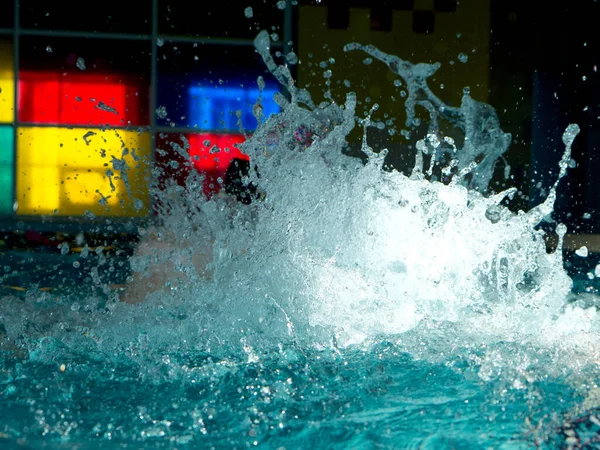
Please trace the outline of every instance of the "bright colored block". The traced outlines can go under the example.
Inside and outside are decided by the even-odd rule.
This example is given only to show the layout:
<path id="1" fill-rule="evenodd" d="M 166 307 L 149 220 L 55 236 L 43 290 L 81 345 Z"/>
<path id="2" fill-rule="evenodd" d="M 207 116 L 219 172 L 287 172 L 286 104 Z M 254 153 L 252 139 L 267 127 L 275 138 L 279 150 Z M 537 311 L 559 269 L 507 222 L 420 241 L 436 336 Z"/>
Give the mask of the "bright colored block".
<path id="1" fill-rule="evenodd" d="M 254 130 L 257 126 L 257 121 L 253 115 L 253 108 L 259 97 L 259 88 L 244 88 L 240 87 L 234 88 L 223 86 L 208 87 L 190 86 L 189 91 L 189 121 L 191 125 L 203 130 L 222 130 L 239 131 L 237 111 L 241 111 L 242 126 L 247 130 Z M 267 117 L 272 114 L 279 112 L 279 107 L 273 99 L 273 95 L 278 91 L 274 88 L 265 88 L 262 94 L 261 103 L 264 116 Z"/>
<path id="2" fill-rule="evenodd" d="M 13 49 L 11 42 L 1 41 L 0 44 L 0 123 L 14 123 L 14 85 L 15 87 L 14 78 Z"/>
<path id="3" fill-rule="evenodd" d="M 204 176 L 203 192 L 208 197 L 221 190 L 228 169 L 233 159 L 249 160 L 249 157 L 240 151 L 237 146 L 245 140 L 244 136 L 240 134 L 221 134 L 207 133 L 182 135 L 173 133 L 169 134 L 159 133 L 157 137 L 157 149 L 156 162 L 159 170 L 162 186 L 170 179 L 183 186 L 192 169 Z M 188 146 L 187 153 L 189 160 L 185 159 L 173 146 L 178 146 L 186 149 L 186 141 Z"/>
<path id="4" fill-rule="evenodd" d="M 23 127 L 18 129 L 17 148 L 17 214 L 26 215 L 52 214 L 61 215 L 80 215 L 88 211 L 99 216 L 146 216 L 149 205 L 149 191 L 151 139 L 149 134 L 123 130 L 75 129 L 44 127 Z"/>
<path id="5" fill-rule="evenodd" d="M 53 124 L 86 125 L 101 126 L 147 125 L 150 119 L 142 116 L 142 96 L 148 96 L 148 92 L 142 90 L 132 78 L 118 75 L 77 74 L 67 73 L 21 71 L 19 83 L 19 118 L 21 122 Z"/>
<path id="6" fill-rule="evenodd" d="M 225 173 L 232 159 L 237 158 L 249 160 L 249 157 L 241 152 L 237 146 L 246 140 L 242 134 L 220 134 L 204 133 L 202 134 L 192 134 L 187 136 L 190 146 L 188 151 L 194 166 L 199 172 L 216 171 Z M 217 153 L 211 153 L 211 148 L 219 149 Z"/>
<path id="7" fill-rule="evenodd" d="M 12 213 L 13 201 L 13 187 L 14 183 L 13 164 L 14 159 L 13 152 L 13 127 L 9 126 L 0 126 L 0 215 L 8 215 Z"/>
<path id="8" fill-rule="evenodd" d="M 221 190 L 225 179 L 227 170 L 232 160 L 236 158 L 240 159 L 249 160 L 248 156 L 244 154 L 237 148 L 237 144 L 244 142 L 244 136 L 239 134 L 207 134 L 194 134 L 188 136 L 190 147 L 188 151 L 195 169 L 200 173 L 204 175 L 204 192 L 209 197 Z"/>

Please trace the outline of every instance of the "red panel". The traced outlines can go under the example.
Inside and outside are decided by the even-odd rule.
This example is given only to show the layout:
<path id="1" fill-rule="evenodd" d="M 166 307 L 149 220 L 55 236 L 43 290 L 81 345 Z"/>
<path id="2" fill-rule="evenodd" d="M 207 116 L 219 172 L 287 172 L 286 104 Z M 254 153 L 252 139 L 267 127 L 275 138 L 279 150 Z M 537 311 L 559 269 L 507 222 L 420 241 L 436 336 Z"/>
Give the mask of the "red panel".
<path id="1" fill-rule="evenodd" d="M 147 102 L 147 92 L 141 90 L 131 77 L 116 75 L 78 74 L 65 74 L 53 72 L 38 72 L 22 71 L 19 75 L 19 104 L 18 115 L 21 122 L 74 125 L 148 125 L 148 118 L 143 116 L 143 102 Z"/>
<path id="2" fill-rule="evenodd" d="M 242 134 L 213 134 L 209 133 L 195 134 L 186 134 L 185 138 L 190 142 L 188 151 L 192 164 L 183 160 L 178 152 L 171 148 L 171 142 L 183 147 L 185 146 L 180 134 L 170 134 L 166 135 L 161 133 L 157 138 L 157 147 L 159 151 L 156 157 L 156 161 L 161 168 L 164 177 L 176 180 L 179 184 L 183 185 L 190 169 L 190 165 L 205 177 L 203 189 L 208 198 L 222 189 L 222 184 L 219 179 L 225 180 L 227 170 L 232 160 L 237 159 L 249 160 L 249 157 L 240 151 L 236 146 L 246 140 Z M 173 161 L 177 162 L 175 171 L 171 165 Z M 214 149 L 212 154 L 210 149 Z"/>
<path id="3" fill-rule="evenodd" d="M 245 139 L 243 135 L 237 134 L 214 134 L 205 133 L 201 134 L 187 135 L 190 145 L 189 153 L 195 168 L 201 172 L 208 171 L 212 171 L 225 173 L 232 159 L 236 158 L 249 160 L 249 157 L 241 152 L 236 145 L 242 143 Z M 210 151 L 214 147 L 220 151 L 211 154 Z"/>
<path id="4" fill-rule="evenodd" d="M 219 178 L 224 181 L 227 170 L 231 161 L 235 158 L 249 160 L 249 157 L 241 152 L 234 144 L 238 144 L 244 142 L 244 136 L 236 134 L 205 134 L 192 135 L 188 137 L 190 144 L 189 152 L 195 169 L 200 173 L 205 174 L 204 189 L 205 194 L 209 197 L 221 190 L 223 182 L 219 182 Z M 211 154 L 213 148 L 220 151 Z"/>

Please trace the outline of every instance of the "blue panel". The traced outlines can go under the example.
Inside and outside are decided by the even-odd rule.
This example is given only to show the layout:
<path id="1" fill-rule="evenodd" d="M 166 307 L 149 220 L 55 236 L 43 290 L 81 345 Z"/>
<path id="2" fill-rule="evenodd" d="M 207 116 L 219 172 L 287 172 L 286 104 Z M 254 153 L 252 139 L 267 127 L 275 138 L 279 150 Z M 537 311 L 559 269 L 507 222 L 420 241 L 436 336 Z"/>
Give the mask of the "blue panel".
<path id="1" fill-rule="evenodd" d="M 223 130 L 239 132 L 237 110 L 241 111 L 242 124 L 245 130 L 254 130 L 257 126 L 257 122 L 252 112 L 253 106 L 259 98 L 259 89 L 255 87 L 251 88 L 219 86 L 204 87 L 198 86 L 191 86 L 188 91 L 189 99 L 188 122 L 189 126 L 196 127 L 201 130 Z M 263 90 L 261 101 L 264 116 L 267 117 L 272 114 L 280 111 L 279 107 L 273 99 L 273 95 L 278 91 L 274 88 L 268 87 Z"/>

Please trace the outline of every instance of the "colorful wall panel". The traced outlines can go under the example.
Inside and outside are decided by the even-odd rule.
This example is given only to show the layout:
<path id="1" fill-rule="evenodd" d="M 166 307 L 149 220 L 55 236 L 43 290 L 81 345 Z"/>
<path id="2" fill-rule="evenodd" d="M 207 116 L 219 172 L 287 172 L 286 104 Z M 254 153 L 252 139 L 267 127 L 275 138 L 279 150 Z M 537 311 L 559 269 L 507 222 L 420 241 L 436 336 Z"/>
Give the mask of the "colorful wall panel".
<path id="1" fill-rule="evenodd" d="M 209 72 L 205 61 L 193 60 L 197 70 L 184 70 L 177 65 L 167 75 L 177 77 L 180 83 L 166 83 L 181 89 L 177 95 L 168 95 L 174 104 L 158 102 L 157 107 L 166 106 L 167 116 L 157 115 L 158 127 L 187 127 L 191 133 L 156 133 L 157 154 L 151 154 L 153 148 L 150 131 L 142 133 L 127 130 L 150 126 L 149 97 L 149 67 L 125 61 L 120 64 L 104 55 L 102 45 L 93 51 L 86 47 L 86 68 L 71 60 L 78 54 L 69 44 L 64 49 L 59 39 L 50 44 L 33 37 L 21 42 L 21 58 L 17 87 L 15 81 L 13 43 L 0 41 L 0 216 L 56 215 L 61 216 L 80 216 L 88 211 L 98 216 L 143 217 L 150 211 L 151 166 L 155 160 L 163 179 L 173 178 L 179 181 L 193 170 L 204 175 L 204 192 L 209 196 L 220 190 L 229 165 L 234 158 L 248 159 L 236 146 L 245 140 L 239 129 L 237 111 L 241 111 L 243 128 L 251 132 L 258 125 L 252 111 L 260 95 L 264 117 L 280 111 L 273 98 L 279 86 L 269 81 L 261 96 L 255 80 L 265 69 L 255 67 L 255 56 L 251 52 L 248 60 L 234 56 L 236 48 L 227 50 L 239 66 L 235 81 L 228 79 L 231 68 L 229 64 L 220 72 L 211 66 Z M 172 144 L 184 146 L 184 137 L 190 145 L 187 159 L 177 153 Z M 123 155 L 124 149 L 134 150 L 135 154 Z M 17 104 L 14 97 L 18 86 Z M 211 65 L 215 58 L 207 58 Z M 104 61 L 108 66 L 96 65 Z"/>
<path id="2" fill-rule="evenodd" d="M 190 146 L 189 153 L 195 168 L 201 172 L 206 171 L 225 172 L 227 169 L 232 159 L 237 158 L 248 160 L 248 156 L 242 153 L 237 146 L 246 140 L 242 134 L 221 134 L 203 133 L 201 134 L 192 134 L 187 136 Z M 210 153 L 213 148 L 219 151 L 215 153 Z"/>
<path id="3" fill-rule="evenodd" d="M 141 95 L 139 86 L 131 79 L 118 75 L 79 74 L 45 71 L 39 72 L 21 71 L 19 75 L 19 121 L 29 123 L 81 125 L 109 125 L 113 126 L 144 125 L 149 124 L 149 118 L 141 116 L 140 109 Z"/>
<path id="4" fill-rule="evenodd" d="M 140 134 L 132 131 L 89 129 L 74 129 L 47 127 L 20 127 L 18 131 L 16 171 L 16 187 L 17 215 L 80 215 L 88 211 L 101 216 L 144 216 L 148 213 L 149 200 L 148 183 L 150 172 L 151 139 L 148 133 Z"/>
<path id="5" fill-rule="evenodd" d="M 252 112 L 253 107 L 259 98 L 260 93 L 258 88 L 217 86 L 209 87 L 191 86 L 188 91 L 189 99 L 189 121 L 191 125 L 202 130 L 218 130 L 239 131 L 237 111 L 241 111 L 241 118 L 244 129 L 251 130 L 257 128 L 257 122 Z M 278 91 L 270 86 L 263 91 L 261 101 L 264 116 L 267 117 L 273 113 L 279 112 L 279 107 L 273 99 L 273 95 Z"/>
<path id="6" fill-rule="evenodd" d="M 14 120 L 14 96 L 15 92 L 13 56 L 13 51 L 12 42 L 8 41 L 0 41 L 0 123 L 12 123 Z"/>
<path id="7" fill-rule="evenodd" d="M 13 166 L 14 161 L 13 146 L 14 135 L 12 126 L 0 126 L 0 215 L 7 215 L 12 213 L 13 205 L 13 187 L 14 183 Z"/>
<path id="8" fill-rule="evenodd" d="M 195 134 L 188 137 L 190 145 L 189 151 L 193 166 L 196 170 L 205 175 L 204 184 L 204 192 L 209 197 L 222 189 L 227 170 L 232 160 L 236 158 L 249 160 L 248 156 L 242 153 L 237 146 L 245 140 L 243 135 L 237 134 L 207 134 Z"/>
<path id="9" fill-rule="evenodd" d="M 238 149 L 238 145 L 246 140 L 242 134 L 226 134 L 204 133 L 195 134 L 159 133 L 157 137 L 157 153 L 156 160 L 163 178 L 174 180 L 180 185 L 184 185 L 192 167 L 205 176 L 203 190 L 208 198 L 223 187 L 219 179 L 224 180 L 228 168 L 232 160 L 236 158 L 246 160 L 250 159 Z M 189 145 L 188 152 L 189 160 L 185 160 L 177 150 L 173 149 L 173 144 L 185 149 L 185 140 Z M 171 164 L 176 161 L 176 165 Z"/>

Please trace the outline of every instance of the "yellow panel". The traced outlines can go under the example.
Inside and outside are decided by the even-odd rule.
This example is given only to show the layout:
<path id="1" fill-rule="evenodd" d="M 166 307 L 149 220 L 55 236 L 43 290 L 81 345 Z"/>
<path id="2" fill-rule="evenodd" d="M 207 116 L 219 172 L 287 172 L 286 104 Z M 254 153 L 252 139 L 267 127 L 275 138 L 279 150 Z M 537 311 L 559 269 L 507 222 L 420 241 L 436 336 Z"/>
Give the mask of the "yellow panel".
<path id="1" fill-rule="evenodd" d="M 148 214 L 151 140 L 149 133 L 139 133 L 134 131 L 87 129 L 80 128 L 72 129 L 48 127 L 21 127 L 18 132 L 16 165 L 17 163 L 17 215 L 80 215 L 88 211 L 100 216 L 143 216 Z M 116 170 L 112 159 L 123 160 L 128 168 L 122 171 L 117 162 Z M 122 156 L 125 149 L 129 150 L 126 156 Z"/>
<path id="2" fill-rule="evenodd" d="M 397 56 L 413 63 L 428 63 L 439 62 L 443 65 L 430 80 L 429 86 L 436 95 L 453 106 L 460 106 L 464 86 L 469 86 L 472 98 L 483 102 L 487 101 L 489 84 L 490 8 L 490 0 L 461 0 L 455 13 L 436 12 L 434 32 L 430 34 L 421 34 L 413 32 L 413 11 L 393 10 L 392 29 L 388 32 L 371 30 L 370 10 L 365 8 L 350 8 L 350 24 L 347 30 L 331 29 L 327 27 L 327 6 L 315 5 L 299 7 L 299 54 L 298 79 L 300 87 L 309 84 L 309 89 L 317 102 L 321 100 L 324 85 L 323 71 L 318 64 L 332 57 L 336 60 L 330 67 L 333 73 L 332 93 L 336 101 L 343 102 L 345 93 L 350 90 L 356 92 L 359 100 L 370 98 L 371 102 L 364 105 L 368 111 L 374 103 L 378 103 L 381 111 L 399 120 L 395 124 L 404 127 L 404 102 L 397 89 L 392 82 L 398 78 L 381 63 L 376 61 L 368 65 L 363 63 L 367 55 L 361 52 L 343 53 L 344 45 L 351 42 L 374 45 L 383 51 Z M 433 1 L 423 0 L 415 3 L 415 9 L 433 10 Z M 350 89 L 336 82 L 350 80 Z M 458 58 L 461 53 L 467 56 L 468 61 L 464 64 L 465 57 Z M 395 139 L 401 140 L 400 135 L 395 135 Z"/>
<path id="3" fill-rule="evenodd" d="M 0 123 L 12 123 L 14 120 L 14 80 L 13 57 L 13 52 L 12 43 L 4 41 L 0 41 Z"/>

